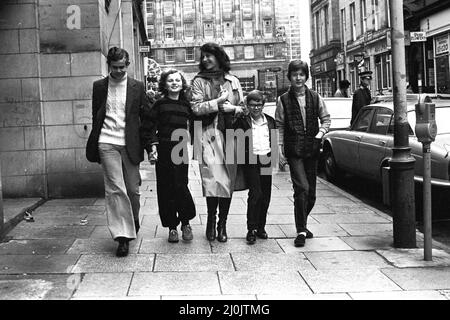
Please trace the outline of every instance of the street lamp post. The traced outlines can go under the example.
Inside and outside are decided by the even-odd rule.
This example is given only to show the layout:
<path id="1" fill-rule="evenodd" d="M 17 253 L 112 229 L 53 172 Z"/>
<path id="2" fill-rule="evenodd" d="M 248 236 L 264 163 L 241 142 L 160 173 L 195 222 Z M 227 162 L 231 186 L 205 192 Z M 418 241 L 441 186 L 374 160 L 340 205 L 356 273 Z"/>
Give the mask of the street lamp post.
<path id="1" fill-rule="evenodd" d="M 399 248 L 416 248 L 415 212 L 414 191 L 414 168 L 415 160 L 411 155 L 411 149 L 409 145 L 409 125 L 407 116 L 406 91 L 406 77 L 404 27 L 403 1 L 395 0 L 389 0 L 391 10 L 390 14 L 392 26 L 391 30 L 392 48 L 393 82 L 394 110 L 394 140 L 393 157 L 390 162 L 391 172 L 393 223 L 394 247 Z"/>

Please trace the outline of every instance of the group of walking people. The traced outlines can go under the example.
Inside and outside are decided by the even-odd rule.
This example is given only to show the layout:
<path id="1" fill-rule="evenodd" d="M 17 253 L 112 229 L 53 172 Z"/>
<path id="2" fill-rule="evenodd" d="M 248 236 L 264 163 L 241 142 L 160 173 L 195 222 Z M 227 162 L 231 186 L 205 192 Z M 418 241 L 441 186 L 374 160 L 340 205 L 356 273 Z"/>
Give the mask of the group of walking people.
<path id="1" fill-rule="evenodd" d="M 289 64 L 288 77 L 291 84 L 290 90 L 278 99 L 275 119 L 264 113 L 265 97 L 261 91 L 255 90 L 244 96 L 239 80 L 230 73 L 230 60 L 223 47 L 214 43 L 206 43 L 200 49 L 199 71 L 189 86 L 180 70 L 170 69 L 163 72 L 159 81 L 160 98 L 152 104 L 146 96 L 143 83 L 130 78 L 126 72 L 129 62 L 129 54 L 123 49 L 115 47 L 109 50 L 107 60 L 110 72 L 107 78 L 94 82 L 92 100 L 92 131 L 87 143 L 86 154 L 89 161 L 101 163 L 104 176 L 106 212 L 109 229 L 114 240 L 118 242 L 117 256 L 128 255 L 129 242 L 136 238 L 140 228 L 139 205 L 141 180 L 139 173 L 139 165 L 144 159 L 144 149 L 148 154 L 148 158 L 156 161 L 157 196 L 159 213 L 162 225 L 169 230 L 168 241 L 174 243 L 179 242 L 178 227 L 181 223 L 182 240 L 187 241 L 194 239 L 190 221 L 198 214 L 188 186 L 188 173 L 189 159 L 187 145 L 193 143 L 195 156 L 199 163 L 203 194 L 206 199 L 207 219 L 205 234 L 209 241 L 227 242 L 228 238 L 226 226 L 232 198 L 235 191 L 248 189 L 246 242 L 253 245 L 258 238 L 267 239 L 266 220 L 271 197 L 272 171 L 279 154 L 279 162 L 289 163 L 294 192 L 294 213 L 297 235 L 294 245 L 300 247 L 305 245 L 305 239 L 312 238 L 313 234 L 307 228 L 307 219 L 316 201 L 316 184 L 318 157 L 322 138 L 329 129 L 331 121 L 324 102 L 320 95 L 306 87 L 310 67 L 304 62 L 296 59 Z M 239 144 L 231 133 L 240 130 L 246 133 L 245 144 Z M 244 155 L 242 162 L 237 158 L 240 153 Z"/>

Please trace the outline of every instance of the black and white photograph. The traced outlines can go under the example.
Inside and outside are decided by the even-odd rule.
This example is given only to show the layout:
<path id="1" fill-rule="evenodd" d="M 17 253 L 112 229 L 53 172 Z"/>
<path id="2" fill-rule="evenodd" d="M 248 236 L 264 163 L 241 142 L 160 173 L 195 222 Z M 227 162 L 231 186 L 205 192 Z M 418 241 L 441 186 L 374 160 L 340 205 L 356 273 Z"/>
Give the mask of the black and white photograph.
<path id="1" fill-rule="evenodd" d="M 166 319 L 274 319 L 283 310 L 301 311 L 303 303 L 314 301 L 421 300 L 450 300 L 450 0 L 0 0 L 0 301 L 143 300 L 167 315 Z"/>

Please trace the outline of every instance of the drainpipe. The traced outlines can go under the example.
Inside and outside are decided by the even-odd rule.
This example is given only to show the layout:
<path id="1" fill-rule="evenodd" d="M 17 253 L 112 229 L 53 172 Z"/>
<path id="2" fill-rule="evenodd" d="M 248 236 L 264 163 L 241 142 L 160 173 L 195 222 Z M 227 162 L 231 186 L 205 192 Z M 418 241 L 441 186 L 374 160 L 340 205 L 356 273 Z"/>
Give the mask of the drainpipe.
<path id="1" fill-rule="evenodd" d="M 122 7 L 121 9 L 122 4 L 122 0 L 118 0 L 118 7 L 119 13 L 118 11 L 119 17 L 119 42 L 120 48 L 123 48 L 123 28 L 122 24 L 123 20 L 122 15 Z"/>

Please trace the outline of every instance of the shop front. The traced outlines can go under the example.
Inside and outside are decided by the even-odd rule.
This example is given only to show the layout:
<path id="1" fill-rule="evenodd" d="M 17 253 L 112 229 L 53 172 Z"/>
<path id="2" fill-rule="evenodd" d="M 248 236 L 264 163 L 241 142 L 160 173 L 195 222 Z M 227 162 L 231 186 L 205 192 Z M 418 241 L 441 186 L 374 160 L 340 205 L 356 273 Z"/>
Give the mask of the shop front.
<path id="1" fill-rule="evenodd" d="M 423 83 L 425 88 L 424 92 L 432 92 L 437 94 L 442 93 L 450 94 L 450 23 L 448 17 L 450 14 L 450 8 L 420 20 L 420 28 L 426 33 L 427 40 L 424 46 L 422 57 L 423 69 L 427 71 L 424 72 Z"/>

